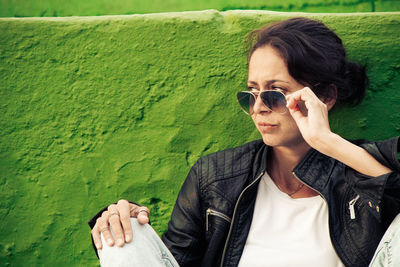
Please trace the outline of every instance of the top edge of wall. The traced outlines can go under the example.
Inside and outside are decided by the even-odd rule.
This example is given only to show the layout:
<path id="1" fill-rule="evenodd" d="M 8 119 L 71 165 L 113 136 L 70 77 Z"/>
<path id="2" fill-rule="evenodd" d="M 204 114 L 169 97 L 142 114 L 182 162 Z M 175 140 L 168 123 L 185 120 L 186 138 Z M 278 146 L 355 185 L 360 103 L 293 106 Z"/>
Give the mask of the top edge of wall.
<path id="1" fill-rule="evenodd" d="M 143 14 L 121 15 L 89 16 L 52 17 L 30 17 L 18 18 L 14 17 L 0 18 L 0 21 L 10 21 L 14 20 L 25 21 L 29 20 L 44 21 L 91 21 L 114 20 L 144 18 L 151 19 L 173 19 L 175 18 L 193 20 L 209 20 L 209 19 L 219 15 L 224 16 L 235 15 L 244 16 L 265 15 L 281 17 L 291 16 L 310 16 L 315 17 L 324 16 L 336 17 L 341 16 L 345 17 L 356 16 L 364 16 L 362 17 L 389 15 L 400 15 L 400 12 L 377 12 L 343 13 L 318 13 L 296 12 L 283 12 L 260 10 L 238 10 L 220 11 L 212 9 L 210 10 L 176 12 L 154 13 Z"/>

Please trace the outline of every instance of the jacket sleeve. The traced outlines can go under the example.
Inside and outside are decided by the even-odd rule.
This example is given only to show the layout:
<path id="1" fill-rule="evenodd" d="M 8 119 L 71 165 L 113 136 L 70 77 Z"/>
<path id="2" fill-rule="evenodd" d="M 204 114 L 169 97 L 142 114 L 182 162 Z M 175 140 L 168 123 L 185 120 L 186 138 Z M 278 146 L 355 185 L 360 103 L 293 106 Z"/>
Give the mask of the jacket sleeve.
<path id="1" fill-rule="evenodd" d="M 382 205 L 382 218 L 384 227 L 387 228 L 396 216 L 396 215 L 400 213 L 400 164 L 399 159 L 400 147 L 399 136 L 391 139 L 372 143 L 368 143 L 361 146 L 365 149 L 373 156 L 382 164 L 386 166 L 393 171 L 376 178 L 384 178 L 385 182 L 383 190 Z"/>
<path id="2" fill-rule="evenodd" d="M 376 144 L 379 150 L 388 163 L 387 165 L 392 171 L 389 176 L 386 182 L 383 199 L 383 222 L 385 228 L 389 226 L 394 219 L 400 212 L 400 164 L 399 160 L 400 146 L 399 137 L 398 137 L 385 141 L 379 142 Z"/>
<path id="3" fill-rule="evenodd" d="M 200 199 L 200 178 L 197 171 L 198 163 L 196 163 L 190 171 L 180 191 L 172 213 L 167 232 L 162 236 L 162 240 L 174 256 L 180 266 L 199 266 L 203 257 L 204 251 L 204 245 L 202 230 L 202 221 Z"/>

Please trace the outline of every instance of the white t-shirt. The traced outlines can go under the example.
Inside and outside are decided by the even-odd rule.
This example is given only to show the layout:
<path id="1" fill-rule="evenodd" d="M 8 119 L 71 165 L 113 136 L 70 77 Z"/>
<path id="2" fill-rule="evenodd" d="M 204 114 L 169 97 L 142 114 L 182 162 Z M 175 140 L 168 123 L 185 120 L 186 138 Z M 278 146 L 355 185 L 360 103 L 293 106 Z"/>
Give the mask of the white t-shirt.
<path id="1" fill-rule="evenodd" d="M 286 194 L 279 190 L 266 172 L 259 184 L 256 200 L 252 223 L 249 232 L 242 256 L 239 263 L 239 267 L 274 266 L 284 267 L 297 266 L 309 266 L 340 267 L 344 266 L 337 255 L 330 240 L 328 221 L 328 207 L 326 201 L 321 196 L 293 199 Z"/>

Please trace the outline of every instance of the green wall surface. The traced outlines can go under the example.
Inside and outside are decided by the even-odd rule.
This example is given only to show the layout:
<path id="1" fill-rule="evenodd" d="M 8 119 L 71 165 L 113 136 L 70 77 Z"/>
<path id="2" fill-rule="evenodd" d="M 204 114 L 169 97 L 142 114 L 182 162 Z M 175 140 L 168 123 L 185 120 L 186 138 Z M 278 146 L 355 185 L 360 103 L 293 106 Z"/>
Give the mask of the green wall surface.
<path id="1" fill-rule="evenodd" d="M 377 12 L 400 11 L 400 0 L 153 0 L 149 1 L 137 0 L 70 0 L 66 1 L 58 0 L 0 0 L 0 17 L 44 17 L 77 16 L 89 16 L 110 15 L 133 14 L 186 11 L 213 9 L 221 11 L 242 9 L 283 11 L 320 12 L 327 12 L 331 13 L 338 12 Z"/>
<path id="2" fill-rule="evenodd" d="M 54 18 L 14 18 L 0 19 L 0 216 L 0 266 L 97 266 L 96 257 L 91 247 L 90 232 L 87 222 L 99 209 L 122 198 L 136 201 L 150 207 L 152 224 L 160 235 L 164 232 L 179 189 L 193 163 L 201 156 L 259 138 L 259 134 L 248 117 L 241 111 L 236 102 L 234 93 L 246 87 L 246 58 L 243 40 L 249 31 L 267 23 L 301 15 L 322 20 L 341 36 L 348 50 L 350 58 L 367 65 L 371 83 L 364 102 L 359 107 L 339 107 L 330 116 L 332 129 L 346 138 L 366 138 L 375 140 L 392 137 L 400 134 L 400 13 L 327 14 L 281 13 L 261 11 L 234 11 L 222 12 L 210 11 L 123 16 Z"/>

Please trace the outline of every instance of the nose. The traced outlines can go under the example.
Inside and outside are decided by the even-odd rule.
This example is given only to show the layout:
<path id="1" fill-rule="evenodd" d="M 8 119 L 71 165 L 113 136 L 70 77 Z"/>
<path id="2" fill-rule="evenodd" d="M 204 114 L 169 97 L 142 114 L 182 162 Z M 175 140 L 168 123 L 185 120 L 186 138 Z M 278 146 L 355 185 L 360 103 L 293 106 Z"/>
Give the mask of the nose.
<path id="1" fill-rule="evenodd" d="M 261 98 L 261 96 L 256 96 L 255 102 L 253 108 L 253 114 L 259 114 L 263 112 L 271 112 L 271 110 L 270 109 L 266 107 Z"/>

